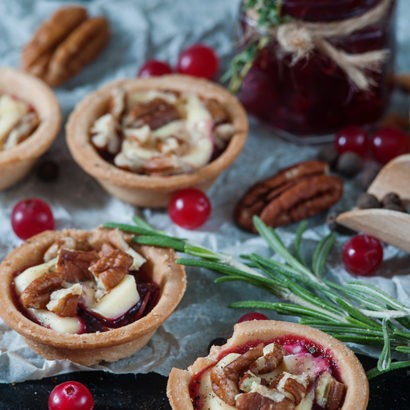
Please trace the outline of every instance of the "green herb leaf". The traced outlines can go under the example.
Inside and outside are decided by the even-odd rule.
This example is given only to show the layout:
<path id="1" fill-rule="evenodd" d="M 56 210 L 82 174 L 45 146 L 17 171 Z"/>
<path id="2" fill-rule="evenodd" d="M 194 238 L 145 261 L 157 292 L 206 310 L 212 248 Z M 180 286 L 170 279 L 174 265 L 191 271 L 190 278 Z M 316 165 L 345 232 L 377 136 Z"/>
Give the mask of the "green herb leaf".
<path id="1" fill-rule="evenodd" d="M 381 372 L 386 370 L 390 368 L 391 362 L 391 348 L 389 332 L 388 325 L 388 321 L 385 319 L 383 319 L 382 324 L 383 333 L 384 345 L 380 356 L 377 365 L 377 369 Z"/>

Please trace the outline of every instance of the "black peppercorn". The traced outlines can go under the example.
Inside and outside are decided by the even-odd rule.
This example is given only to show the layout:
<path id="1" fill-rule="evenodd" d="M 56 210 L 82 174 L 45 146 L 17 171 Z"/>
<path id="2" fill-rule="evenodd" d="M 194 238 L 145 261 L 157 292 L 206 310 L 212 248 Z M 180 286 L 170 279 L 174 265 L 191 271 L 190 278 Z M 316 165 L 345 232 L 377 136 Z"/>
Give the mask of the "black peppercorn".
<path id="1" fill-rule="evenodd" d="M 394 192 L 390 192 L 385 195 L 382 200 L 383 207 L 388 208 L 388 206 L 393 205 L 393 204 L 402 207 L 402 201 L 399 195 L 398 194 Z"/>
<path id="2" fill-rule="evenodd" d="M 354 235 L 356 232 L 340 224 L 336 221 L 337 213 L 331 212 L 328 216 L 326 220 L 326 223 L 331 231 L 332 231 L 339 234 L 349 236 Z"/>
<path id="3" fill-rule="evenodd" d="M 336 149 L 333 145 L 326 145 L 321 148 L 318 152 L 317 157 L 318 160 L 323 161 L 328 163 L 331 169 L 335 169 L 339 156 L 339 154 Z"/>
<path id="4" fill-rule="evenodd" d="M 380 208 L 381 204 L 379 200 L 372 194 L 368 193 L 364 193 L 359 196 L 356 205 L 359 209 L 365 209 Z"/>
<path id="5" fill-rule="evenodd" d="M 51 182 L 56 181 L 59 175 L 59 167 L 57 163 L 53 161 L 49 160 L 44 160 L 38 165 L 37 169 L 36 174 L 39 179 L 44 182 Z"/>
<path id="6" fill-rule="evenodd" d="M 344 152 L 338 159 L 336 170 L 346 177 L 353 177 L 359 173 L 362 168 L 363 164 L 363 160 L 358 154 L 351 152 Z"/>

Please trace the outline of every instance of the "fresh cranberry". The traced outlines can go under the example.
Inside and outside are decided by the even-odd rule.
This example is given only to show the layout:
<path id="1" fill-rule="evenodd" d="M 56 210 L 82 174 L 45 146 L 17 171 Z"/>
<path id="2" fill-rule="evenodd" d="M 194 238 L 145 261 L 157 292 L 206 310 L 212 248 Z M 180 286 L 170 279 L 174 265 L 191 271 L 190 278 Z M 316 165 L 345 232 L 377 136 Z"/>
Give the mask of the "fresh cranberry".
<path id="1" fill-rule="evenodd" d="M 50 394 L 48 402 L 48 406 L 49 410 L 92 410 L 94 407 L 94 401 L 92 395 L 86 386 L 81 383 L 74 381 L 69 381 L 60 384 L 55 387 Z"/>
<path id="2" fill-rule="evenodd" d="M 263 314 L 262 314 L 258 312 L 250 312 L 246 314 L 242 316 L 241 316 L 237 322 L 238 323 L 254 320 L 268 320 L 269 318 Z"/>
<path id="3" fill-rule="evenodd" d="M 398 156 L 410 152 L 410 136 L 398 128 L 390 127 L 382 127 L 375 132 L 371 141 L 374 158 L 380 163 L 384 164 Z"/>
<path id="4" fill-rule="evenodd" d="M 196 44 L 184 50 L 179 56 L 177 64 L 177 69 L 179 73 L 208 79 L 212 79 L 217 73 L 219 66 L 219 60 L 214 50 L 208 46 L 203 44 Z"/>
<path id="5" fill-rule="evenodd" d="M 189 188 L 176 191 L 172 196 L 168 208 L 168 213 L 172 221 L 176 224 L 187 229 L 194 229 L 204 224 L 207 220 L 211 212 L 211 203 L 205 193 L 195 188 Z"/>
<path id="6" fill-rule="evenodd" d="M 354 152 L 362 157 L 366 156 L 368 149 L 368 136 L 366 132 L 363 128 L 359 127 L 349 127 L 341 130 L 336 134 L 335 145 L 336 149 L 340 155 L 346 152 Z"/>
<path id="7" fill-rule="evenodd" d="M 165 62 L 158 60 L 148 60 L 140 69 L 138 73 L 138 76 L 144 78 L 144 77 L 159 76 L 170 74 L 173 72 L 173 71 L 170 65 Z"/>
<path id="8" fill-rule="evenodd" d="M 11 214 L 11 225 L 16 235 L 21 239 L 25 240 L 41 232 L 54 229 L 55 224 L 52 211 L 49 205 L 41 199 L 34 198 L 30 198 L 18 202 L 14 207 Z"/>
<path id="9" fill-rule="evenodd" d="M 369 235 L 357 235 L 344 244 L 342 255 L 344 264 L 347 270 L 352 273 L 365 276 L 373 273 L 376 268 L 380 265 L 383 260 L 383 248 L 379 240 Z"/>

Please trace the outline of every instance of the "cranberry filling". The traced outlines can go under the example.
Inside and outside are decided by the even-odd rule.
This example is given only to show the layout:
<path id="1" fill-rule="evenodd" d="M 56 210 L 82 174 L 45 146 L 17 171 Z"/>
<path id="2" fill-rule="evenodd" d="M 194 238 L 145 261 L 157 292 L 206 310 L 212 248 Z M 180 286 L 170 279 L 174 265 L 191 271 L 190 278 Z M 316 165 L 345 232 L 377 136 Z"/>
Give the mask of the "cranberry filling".
<path id="1" fill-rule="evenodd" d="M 294 335 L 287 335 L 279 337 L 263 342 L 265 346 L 271 343 L 276 343 L 283 346 L 287 354 L 309 353 L 316 358 L 322 358 L 329 366 L 329 370 L 331 374 L 336 380 L 341 382 L 341 375 L 337 364 L 330 350 L 308 339 Z M 204 397 L 200 394 L 201 380 L 204 374 L 215 365 L 215 363 L 203 369 L 193 376 L 188 387 L 191 400 L 195 410 L 202 410 L 204 405 Z M 218 362 L 229 354 L 236 353 L 243 354 L 263 341 L 259 340 L 254 340 L 243 345 L 235 346 L 230 349 L 224 350 L 219 354 L 216 360 Z M 317 403 L 313 403 L 312 410 L 318 410 L 322 409 Z"/>
<path id="2" fill-rule="evenodd" d="M 79 308 L 78 315 L 83 321 L 85 325 L 85 333 L 102 332 L 128 325 L 148 314 L 158 302 L 160 289 L 158 285 L 152 281 L 148 283 L 138 283 L 137 287 L 140 298 L 139 302 L 121 316 L 117 318 L 110 320 L 103 317 L 82 307 Z"/>

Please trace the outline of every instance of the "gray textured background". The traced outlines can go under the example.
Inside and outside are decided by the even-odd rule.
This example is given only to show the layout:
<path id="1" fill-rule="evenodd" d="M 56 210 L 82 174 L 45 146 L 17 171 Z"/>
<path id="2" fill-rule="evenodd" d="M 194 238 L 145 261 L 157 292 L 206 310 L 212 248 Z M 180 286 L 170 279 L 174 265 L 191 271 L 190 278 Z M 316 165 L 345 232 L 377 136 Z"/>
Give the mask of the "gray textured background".
<path id="1" fill-rule="evenodd" d="M 112 38 L 108 47 L 95 63 L 90 65 L 78 76 L 56 91 L 66 119 L 76 103 L 92 90 L 113 79 L 133 76 L 146 59 L 155 57 L 175 63 L 179 51 L 192 43 L 203 41 L 216 48 L 225 62 L 235 41 L 237 13 L 239 0 L 97 0 L 80 3 L 87 6 L 91 15 L 105 14 L 112 24 Z M 270 295 L 242 284 L 214 285 L 214 273 L 189 269 L 187 292 L 179 308 L 144 349 L 132 357 L 107 366 L 93 367 L 118 372 L 146 372 L 154 370 L 166 375 L 172 366 L 186 367 L 196 356 L 205 354 L 208 341 L 219 336 L 229 336 L 233 324 L 243 312 L 225 308 L 229 302 L 251 298 L 268 299 Z M 214 210 L 211 218 L 205 226 L 198 231 L 188 232 L 172 225 L 164 212 L 143 211 L 148 221 L 174 234 L 190 238 L 195 242 L 237 254 L 252 251 L 267 252 L 260 239 L 237 230 L 230 219 L 235 201 L 254 180 L 271 175 L 281 168 L 297 161 L 313 157 L 317 149 L 310 147 L 298 147 L 277 138 L 270 129 L 252 120 L 250 134 L 245 150 L 232 168 L 221 176 L 210 192 Z M 128 222 L 133 214 L 140 211 L 109 196 L 71 160 L 62 132 L 46 157 L 59 161 L 61 174 L 57 183 L 45 184 L 32 175 L 16 186 L 0 194 L 0 259 L 20 243 L 11 230 L 9 218 L 12 207 L 18 200 L 32 196 L 44 198 L 52 205 L 59 227 L 91 228 L 109 220 Z M 2 66 L 18 66 L 21 47 L 28 41 L 34 29 L 58 7 L 69 2 L 40 0 L 0 0 L 0 57 Z M 29 350 L 22 338 L 7 328 L 0 320 L 0 382 L 23 381 L 83 368 L 61 361 L 46 361 Z M 410 288 L 409 257 L 399 253 L 393 247 L 386 247 L 387 262 L 383 265 L 383 275 L 368 279 L 408 304 L 409 298 L 405 291 Z M 410 71 L 410 0 L 399 0 L 397 29 L 399 48 L 398 71 Z M 340 265 L 340 246 L 346 238 L 340 238 L 330 262 L 332 275 L 345 282 L 351 278 Z M 308 232 L 309 244 L 314 243 L 325 230 L 323 217 L 312 219 L 312 229 Z M 353 204 L 358 181 L 351 181 L 346 186 L 346 193 L 339 207 L 348 207 Z M 407 115 L 409 104 L 408 97 L 398 94 L 393 97 L 393 110 Z M 286 243 L 292 239 L 295 226 L 280 229 Z M 270 313 L 270 318 L 277 318 L 276 314 Z"/>

